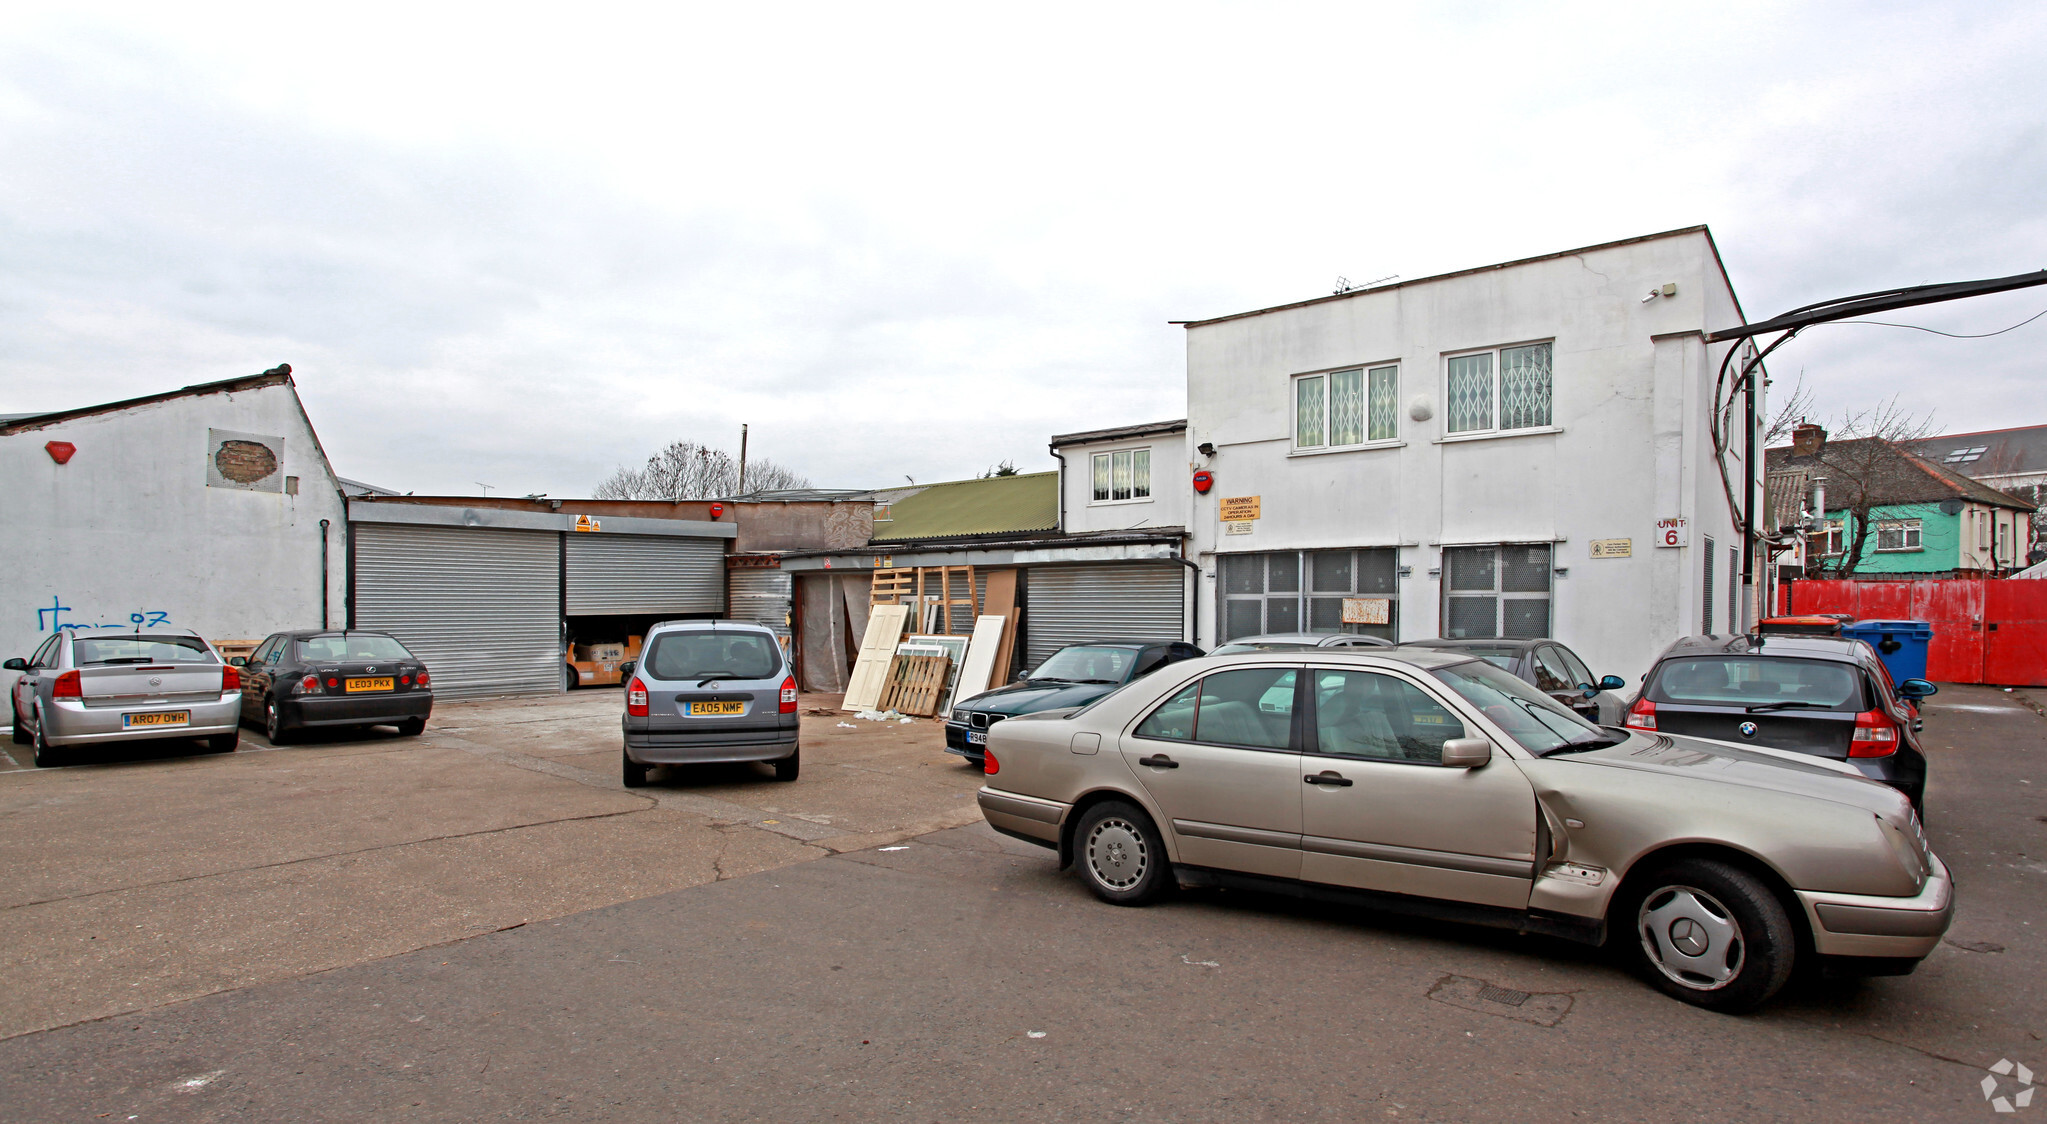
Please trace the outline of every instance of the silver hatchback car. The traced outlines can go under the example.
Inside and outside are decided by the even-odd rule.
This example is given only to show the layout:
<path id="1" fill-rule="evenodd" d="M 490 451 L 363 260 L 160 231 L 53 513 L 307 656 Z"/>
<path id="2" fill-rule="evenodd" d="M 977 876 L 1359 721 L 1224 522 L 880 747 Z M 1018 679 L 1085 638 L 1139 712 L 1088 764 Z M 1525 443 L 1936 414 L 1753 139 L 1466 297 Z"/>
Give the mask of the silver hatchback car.
<path id="1" fill-rule="evenodd" d="M 777 781 L 796 781 L 800 766 L 798 691 L 791 667 L 775 633 L 757 624 L 719 620 L 661 622 L 651 629 L 627 685 L 623 732 L 623 783 L 630 788 L 646 784 L 650 766 L 761 761 L 773 764 Z"/>
<path id="2" fill-rule="evenodd" d="M 1080 709 L 1017 716 L 990 729 L 980 807 L 994 829 L 1054 849 L 1101 899 L 1137 905 L 1184 885 L 1258 888 L 1619 946 L 1651 983 L 1692 1004 L 1731 1012 L 1766 1001 L 1809 956 L 1838 971 L 1869 975 L 1908 973 L 1937 946 L 1954 913 L 1953 885 L 1904 795 L 1837 762 L 1751 745 L 1597 726 L 1506 670 L 1459 653 L 1403 648 L 1252 653 L 1176 663 Z"/>
<path id="3" fill-rule="evenodd" d="M 22 673 L 9 692 L 15 744 L 34 744 L 35 763 L 45 767 L 64 763 L 69 749 L 106 743 L 175 738 L 205 738 L 212 752 L 230 752 L 238 747 L 241 689 L 239 669 L 226 665 L 208 641 L 186 630 L 127 630 L 64 630 L 47 639 L 30 657 L 9 659 L 0 667 Z"/>

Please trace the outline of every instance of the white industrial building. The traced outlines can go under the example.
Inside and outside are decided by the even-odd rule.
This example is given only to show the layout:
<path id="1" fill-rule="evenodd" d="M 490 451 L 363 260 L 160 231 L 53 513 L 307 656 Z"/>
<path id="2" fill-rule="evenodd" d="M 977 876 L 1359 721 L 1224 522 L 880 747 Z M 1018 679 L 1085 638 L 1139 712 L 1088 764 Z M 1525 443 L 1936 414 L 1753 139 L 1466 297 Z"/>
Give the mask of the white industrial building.
<path id="1" fill-rule="evenodd" d="M 1187 323 L 1188 442 L 1193 469 L 1210 472 L 1211 491 L 1191 494 L 1184 520 L 1202 574 L 1195 632 L 1204 647 L 1254 632 L 1349 630 L 1400 638 L 1553 636 L 1580 652 L 1598 673 L 1639 674 L 1663 646 L 1682 635 L 1742 628 L 1740 536 L 1708 431 L 1714 382 L 1727 345 L 1707 346 L 1706 334 L 1744 321 L 1709 231 L 1696 227 Z M 1726 472 L 1740 496 L 1745 468 L 1738 419 Z"/>
<path id="2" fill-rule="evenodd" d="M 285 366 L 264 374 L 196 385 L 126 401 L 0 420 L 0 573 L 0 654 L 26 657 L 56 629 L 134 625 L 190 628 L 215 641 L 260 638 L 276 630 L 341 623 L 344 610 L 346 521 L 342 495 Z"/>

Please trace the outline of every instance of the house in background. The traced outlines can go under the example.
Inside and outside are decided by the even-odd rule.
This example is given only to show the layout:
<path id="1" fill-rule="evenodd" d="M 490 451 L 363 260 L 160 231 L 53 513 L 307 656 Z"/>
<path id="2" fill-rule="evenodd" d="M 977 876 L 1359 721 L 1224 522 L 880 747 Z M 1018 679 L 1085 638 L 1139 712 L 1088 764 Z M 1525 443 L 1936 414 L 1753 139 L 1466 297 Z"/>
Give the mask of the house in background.
<path id="1" fill-rule="evenodd" d="M 2047 513 L 2040 510 L 2047 502 L 2047 425 L 1945 435 L 1904 444 L 1907 450 L 1943 468 L 1978 481 L 2004 493 L 2031 503 L 2036 509 L 2021 540 L 2024 557 L 2033 564 L 2047 559 Z"/>
<path id="2" fill-rule="evenodd" d="M 2036 506 L 1880 438 L 1828 441 L 1818 426 L 1800 427 L 1798 445 L 1766 450 L 1773 518 L 1778 530 L 1793 529 L 1801 510 L 1810 510 L 1815 480 L 1824 483 L 1824 529 L 1809 533 L 1778 561 L 1800 577 L 1892 576 L 1929 577 L 1997 575 L 2026 566 L 2025 541 Z M 1856 511 L 1867 510 L 1866 533 Z"/>
<path id="3" fill-rule="evenodd" d="M 1722 456 L 1709 436 L 1712 397 L 1725 346 L 1707 344 L 1706 334 L 1744 322 L 1710 232 L 1699 226 L 1186 323 L 1189 444 L 1195 466 L 1211 474 L 1212 491 L 1189 497 L 1190 549 L 1202 569 L 1198 640 L 1203 647 L 1258 632 L 1353 630 L 1399 639 L 1431 637 L 1558 637 L 1604 671 L 1634 676 L 1676 637 L 1744 628 L 1740 529 L 1727 497 L 1761 481 L 1760 465 L 1743 465 L 1740 434 Z"/>

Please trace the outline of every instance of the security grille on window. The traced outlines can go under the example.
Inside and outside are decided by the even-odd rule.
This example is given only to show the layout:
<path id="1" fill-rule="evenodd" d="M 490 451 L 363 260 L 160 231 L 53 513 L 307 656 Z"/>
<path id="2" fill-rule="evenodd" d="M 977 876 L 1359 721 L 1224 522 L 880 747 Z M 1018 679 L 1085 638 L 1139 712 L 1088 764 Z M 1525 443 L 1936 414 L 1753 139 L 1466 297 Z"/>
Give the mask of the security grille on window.
<path id="1" fill-rule="evenodd" d="M 1094 454 L 1091 461 L 1093 501 L 1099 503 L 1149 499 L 1151 495 L 1149 471 L 1150 448 L 1143 448 Z"/>
<path id="2" fill-rule="evenodd" d="M 1443 557 L 1444 606 L 1442 636 L 1453 639 L 1540 638 L 1549 635 L 1552 548 L 1549 544 L 1444 548 Z"/>
<path id="3" fill-rule="evenodd" d="M 1355 549 L 1223 555 L 1221 561 L 1223 639 L 1227 641 L 1254 635 L 1296 632 L 1353 633 L 1397 640 L 1396 548 Z M 1351 602 L 1352 617 L 1384 615 L 1384 623 L 1345 622 L 1346 602 Z"/>
<path id="4" fill-rule="evenodd" d="M 1295 380 L 1297 449 L 1334 449 L 1397 439 L 1398 368 L 1392 365 L 1369 368 L 1361 368 L 1301 376 Z"/>
<path id="5" fill-rule="evenodd" d="M 1877 529 L 1877 542 L 1876 549 L 1880 552 L 1902 552 L 1922 550 L 1922 521 L 1918 519 L 1879 522 Z"/>
<path id="6" fill-rule="evenodd" d="M 1552 344 L 1542 343 L 1450 357 L 1446 369 L 1447 432 L 1456 434 L 1541 428 L 1552 425 Z"/>

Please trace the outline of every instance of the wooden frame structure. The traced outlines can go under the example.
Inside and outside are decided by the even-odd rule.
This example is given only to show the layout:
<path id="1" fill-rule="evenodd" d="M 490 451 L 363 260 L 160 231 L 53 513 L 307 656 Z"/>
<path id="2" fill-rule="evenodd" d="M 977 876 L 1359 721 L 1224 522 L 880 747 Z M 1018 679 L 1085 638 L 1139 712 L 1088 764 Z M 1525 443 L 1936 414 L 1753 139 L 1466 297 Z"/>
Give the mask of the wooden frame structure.
<path id="1" fill-rule="evenodd" d="M 911 630 L 940 635 L 969 636 L 980 610 L 974 567 L 970 565 L 953 566 L 876 568 L 872 575 L 870 587 L 870 607 L 881 605 L 912 605 Z M 962 629 L 955 629 L 955 609 L 965 609 Z M 926 615 L 935 607 L 938 619 L 927 622 Z M 962 582 L 961 592 L 955 592 L 955 581 Z"/>

